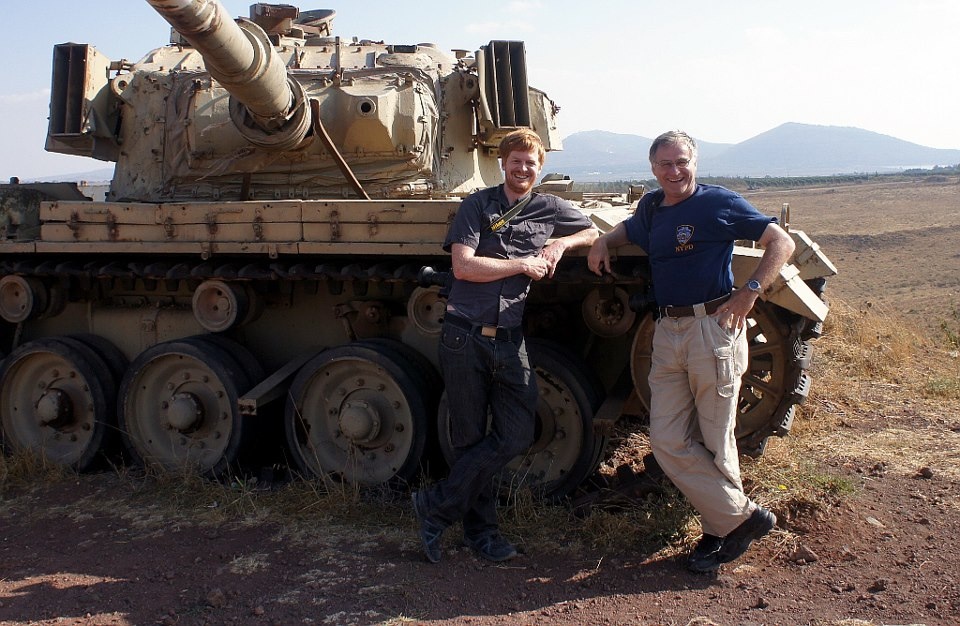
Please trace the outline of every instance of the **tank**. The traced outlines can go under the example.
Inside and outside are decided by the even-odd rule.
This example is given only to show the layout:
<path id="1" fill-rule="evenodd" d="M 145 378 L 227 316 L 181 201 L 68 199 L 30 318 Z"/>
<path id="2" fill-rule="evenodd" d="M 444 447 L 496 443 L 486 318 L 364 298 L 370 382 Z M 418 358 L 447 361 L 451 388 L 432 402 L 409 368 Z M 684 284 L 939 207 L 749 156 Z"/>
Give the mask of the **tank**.
<path id="1" fill-rule="evenodd" d="M 107 59 L 91 45 L 67 43 L 54 46 L 47 150 L 114 161 L 115 170 L 106 199 L 96 202 L 72 186 L 0 184 L 0 341 L 0 423 L 5 450 L 31 453 L 82 472 L 120 449 L 132 463 L 221 477 L 270 458 L 307 477 L 329 476 L 357 485 L 401 485 L 439 471 L 449 450 L 446 405 L 436 350 L 444 308 L 444 273 L 451 263 L 440 247 L 462 196 L 502 181 L 496 149 L 503 135 L 519 127 L 533 128 L 549 151 L 562 148 L 556 121 L 558 107 L 544 92 L 528 85 L 523 42 L 495 40 L 475 51 L 443 51 L 428 43 L 398 44 L 334 35 L 332 10 L 303 11 L 288 5 L 254 4 L 247 19 L 233 20 L 216 0 L 148 0 L 172 28 L 171 42 L 134 61 Z M 587 271 L 585 251 L 565 257 L 553 278 L 533 284 L 524 324 L 540 390 L 535 444 L 510 464 L 506 479 L 557 498 L 571 493 L 598 467 L 620 416 L 645 414 L 652 321 L 648 305 L 649 267 L 642 250 L 628 246 L 617 250 L 614 274 L 600 278 Z M 791 230 L 798 250 L 750 318 L 750 370 L 744 375 L 737 435 L 742 452 L 759 455 L 769 435 L 785 435 L 809 388 L 810 344 L 827 312 L 821 291 L 834 266 L 802 231 Z M 568 197 L 605 230 L 629 216 L 640 192 L 602 198 L 574 192 L 564 176 L 546 176 L 537 191 Z M 737 246 L 734 272 L 740 285 L 756 265 L 761 251 Z"/>

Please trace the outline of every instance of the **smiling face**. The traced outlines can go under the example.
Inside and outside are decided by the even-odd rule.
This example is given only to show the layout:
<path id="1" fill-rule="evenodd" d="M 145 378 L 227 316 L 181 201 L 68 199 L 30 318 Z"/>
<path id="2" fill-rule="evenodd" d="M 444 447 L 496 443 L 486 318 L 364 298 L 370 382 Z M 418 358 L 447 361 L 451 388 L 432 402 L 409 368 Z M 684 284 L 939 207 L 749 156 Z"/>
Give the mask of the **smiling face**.
<path id="1" fill-rule="evenodd" d="M 665 196 L 663 205 L 674 205 L 692 196 L 696 189 L 696 156 L 688 145 L 684 143 L 664 143 L 656 151 L 652 160 L 652 172 L 663 189 Z"/>
<path id="2" fill-rule="evenodd" d="M 514 149 L 502 161 L 502 168 L 504 172 L 506 189 L 508 193 L 508 198 L 513 201 L 528 194 L 535 185 L 541 166 L 539 150 L 533 149 L 528 150 Z"/>

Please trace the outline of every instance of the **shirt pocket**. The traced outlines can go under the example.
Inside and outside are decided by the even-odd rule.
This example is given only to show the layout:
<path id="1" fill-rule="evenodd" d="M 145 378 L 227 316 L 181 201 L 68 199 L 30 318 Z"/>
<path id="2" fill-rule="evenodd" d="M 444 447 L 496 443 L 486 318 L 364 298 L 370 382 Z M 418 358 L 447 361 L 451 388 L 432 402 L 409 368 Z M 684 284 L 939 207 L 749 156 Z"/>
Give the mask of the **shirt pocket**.
<path id="1" fill-rule="evenodd" d="M 519 249 L 531 252 L 539 251 L 546 243 L 552 232 L 552 225 L 544 223 L 525 220 L 512 225 L 510 231 L 509 238 L 511 245 Z"/>

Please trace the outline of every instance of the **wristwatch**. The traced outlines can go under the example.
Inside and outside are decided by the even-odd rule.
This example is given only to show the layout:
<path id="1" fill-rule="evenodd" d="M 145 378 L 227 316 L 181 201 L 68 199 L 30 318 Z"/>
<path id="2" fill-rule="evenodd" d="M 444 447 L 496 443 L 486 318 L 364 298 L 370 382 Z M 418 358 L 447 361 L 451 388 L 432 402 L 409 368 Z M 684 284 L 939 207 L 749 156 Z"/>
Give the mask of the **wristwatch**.
<path id="1" fill-rule="evenodd" d="M 745 283 L 745 288 L 758 294 L 762 294 L 763 289 L 761 283 L 755 279 L 751 279 Z"/>

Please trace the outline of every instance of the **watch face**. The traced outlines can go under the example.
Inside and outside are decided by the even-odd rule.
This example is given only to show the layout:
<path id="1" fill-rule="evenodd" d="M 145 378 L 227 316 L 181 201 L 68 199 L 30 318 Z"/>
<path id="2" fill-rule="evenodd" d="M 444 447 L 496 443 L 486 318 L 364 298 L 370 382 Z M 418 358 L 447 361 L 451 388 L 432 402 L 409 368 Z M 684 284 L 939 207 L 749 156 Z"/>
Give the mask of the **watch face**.
<path id="1" fill-rule="evenodd" d="M 748 289 L 759 293 L 761 290 L 761 284 L 756 280 L 751 280 L 746 283 L 747 290 Z"/>

